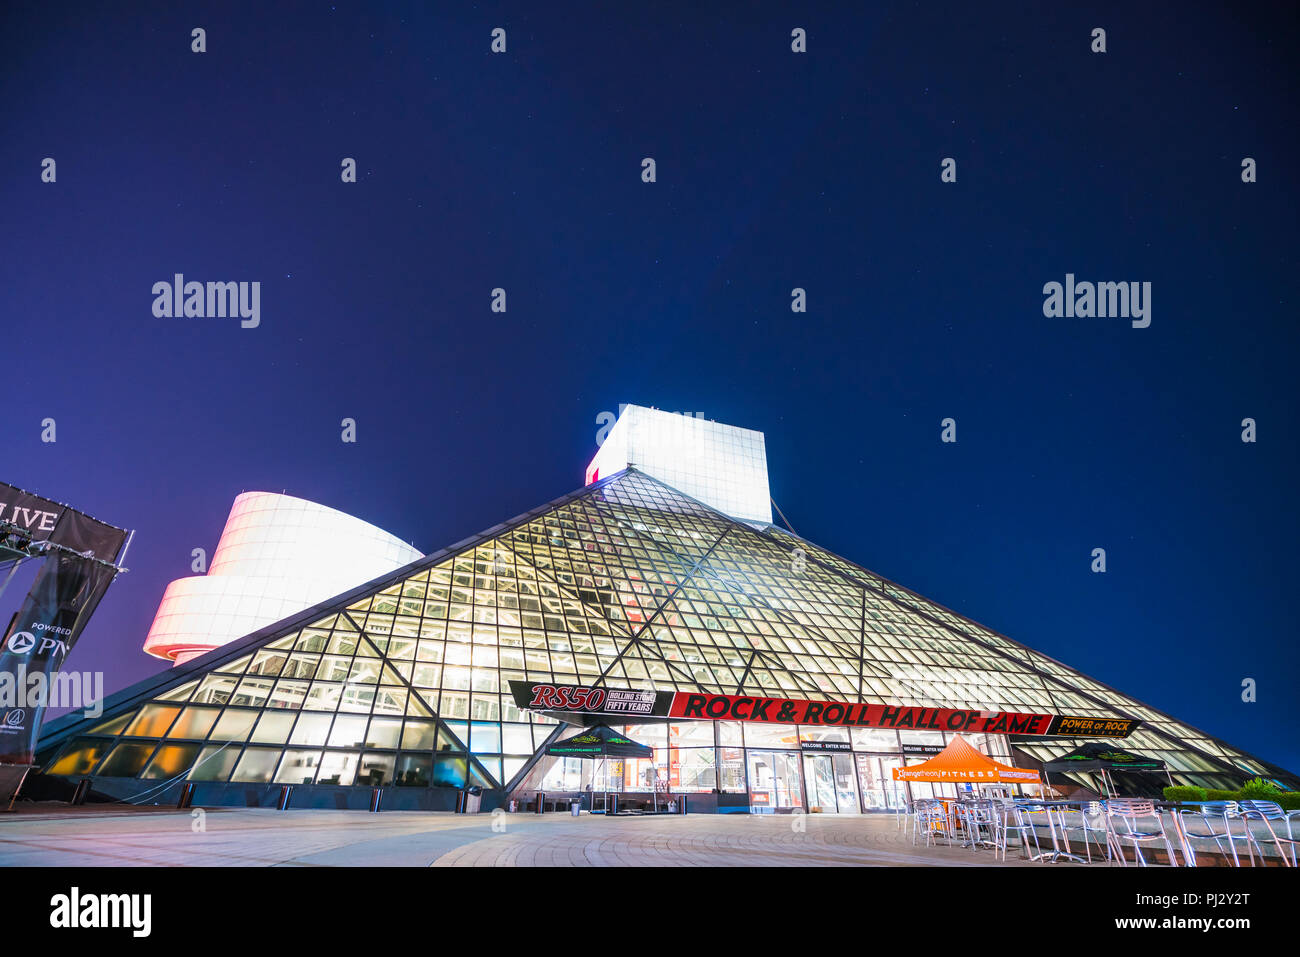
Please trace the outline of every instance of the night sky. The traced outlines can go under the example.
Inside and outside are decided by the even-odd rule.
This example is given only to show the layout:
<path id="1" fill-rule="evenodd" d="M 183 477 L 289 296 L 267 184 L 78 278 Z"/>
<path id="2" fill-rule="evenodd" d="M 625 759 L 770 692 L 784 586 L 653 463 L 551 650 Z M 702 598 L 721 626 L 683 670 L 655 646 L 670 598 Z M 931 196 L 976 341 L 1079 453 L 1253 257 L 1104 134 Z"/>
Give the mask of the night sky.
<path id="1" fill-rule="evenodd" d="M 628 401 L 765 431 L 774 499 L 800 534 L 1240 747 L 1300 771 L 1294 716 L 1300 657 L 1293 604 L 1299 572 L 1296 439 L 1297 7 L 1221 4 L 722 4 L 133 4 L 6 4 L 0 14 L 0 317 L 5 359 L 2 479 L 137 531 L 127 563 L 66 666 L 106 672 L 109 692 L 163 668 L 139 649 L 167 581 L 190 573 L 191 548 L 214 549 L 232 500 L 241 490 L 282 490 L 352 513 L 431 552 L 576 488 L 596 447 L 597 415 Z M 261 320 L 154 318 L 152 286 L 178 273 L 197 281 L 261 281 Z M 1077 279 L 1152 283 L 1150 328 L 1111 318 L 1045 318 L 1043 285 Z M 342 158 L 357 158 L 358 183 L 340 182 Z M 342 418 L 356 418 L 359 442 L 340 442 Z M 958 442 L 940 443 L 942 418 L 956 419 Z M 790 311 L 792 288 L 807 289 L 807 313 Z M 507 30 L 507 53 L 489 52 L 494 27 Z M 1258 183 L 1242 183 L 1242 158 L 1258 161 Z M 490 311 L 492 288 L 506 288 L 508 312 Z M 207 53 L 191 53 L 192 28 L 207 30 Z M 940 182 L 943 158 L 957 160 L 957 183 Z M 808 53 L 791 52 L 793 28 L 807 30 Z M 657 160 L 657 183 L 641 182 L 642 158 Z M 1107 53 L 1091 53 L 1093 27 L 1105 28 Z M 1095 547 L 1107 549 L 1107 573 L 1090 571 Z M 1244 417 L 1257 420 L 1258 442 L 1242 443 Z M 41 182 L 43 158 L 57 160 L 57 182 Z M 1241 702 L 1246 677 L 1258 680 L 1258 702 Z M 57 442 L 40 441 L 44 418 L 57 420 Z"/>

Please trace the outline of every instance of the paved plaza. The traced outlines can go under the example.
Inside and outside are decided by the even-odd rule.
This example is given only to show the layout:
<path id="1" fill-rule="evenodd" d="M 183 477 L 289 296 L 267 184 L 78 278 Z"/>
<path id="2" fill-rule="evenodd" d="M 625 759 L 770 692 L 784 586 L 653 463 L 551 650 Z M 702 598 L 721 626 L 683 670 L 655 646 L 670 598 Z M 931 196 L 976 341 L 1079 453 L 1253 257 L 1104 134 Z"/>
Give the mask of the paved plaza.
<path id="1" fill-rule="evenodd" d="M 913 846 L 911 836 L 900 833 L 893 815 L 836 816 L 682 815 L 607 818 L 585 814 L 576 819 L 564 814 L 456 815 L 448 813 L 246 809 L 224 808 L 202 812 L 125 808 L 68 808 L 62 805 L 38 805 L 0 816 L 0 866 L 863 866 L 973 866 L 994 864 L 991 850 Z M 1022 866 L 1013 848 L 1006 866 Z"/>

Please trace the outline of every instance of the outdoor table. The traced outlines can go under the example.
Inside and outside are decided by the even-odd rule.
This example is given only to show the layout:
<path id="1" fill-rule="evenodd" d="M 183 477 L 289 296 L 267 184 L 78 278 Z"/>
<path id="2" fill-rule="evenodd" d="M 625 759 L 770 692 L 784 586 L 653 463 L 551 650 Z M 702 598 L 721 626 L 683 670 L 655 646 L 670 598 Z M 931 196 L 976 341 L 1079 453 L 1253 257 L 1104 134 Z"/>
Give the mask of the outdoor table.
<path id="1" fill-rule="evenodd" d="M 1053 863 L 1065 858 L 1081 863 L 1086 863 L 1086 859 L 1069 851 L 1068 836 L 1066 839 L 1066 850 L 1061 850 L 1057 832 L 1055 814 L 1064 812 L 1067 808 L 1078 807 L 1082 812 L 1082 801 L 1023 801 L 1020 806 L 1029 809 L 1042 808 L 1047 820 L 1053 847 L 1052 852 L 1045 851 L 1029 858 L 1034 861 L 1050 858 Z"/>

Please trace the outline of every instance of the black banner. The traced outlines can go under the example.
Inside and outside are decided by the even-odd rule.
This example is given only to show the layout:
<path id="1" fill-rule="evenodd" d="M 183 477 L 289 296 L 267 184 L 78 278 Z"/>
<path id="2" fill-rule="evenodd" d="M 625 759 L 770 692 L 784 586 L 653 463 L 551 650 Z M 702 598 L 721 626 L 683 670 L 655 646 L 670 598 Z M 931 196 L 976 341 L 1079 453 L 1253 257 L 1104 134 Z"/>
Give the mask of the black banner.
<path id="1" fill-rule="evenodd" d="M 116 567 L 65 552 L 47 556 L 0 652 L 0 700 L 14 703 L 0 709 L 0 762 L 31 763 L 42 714 L 47 706 L 50 683 L 117 572 Z"/>
<path id="2" fill-rule="evenodd" d="M 103 561 L 114 562 L 126 538 L 126 531 L 99 521 L 67 506 L 0 482 L 0 520 L 15 526 L 33 541 L 47 541 L 67 547 L 78 553 L 90 552 Z"/>

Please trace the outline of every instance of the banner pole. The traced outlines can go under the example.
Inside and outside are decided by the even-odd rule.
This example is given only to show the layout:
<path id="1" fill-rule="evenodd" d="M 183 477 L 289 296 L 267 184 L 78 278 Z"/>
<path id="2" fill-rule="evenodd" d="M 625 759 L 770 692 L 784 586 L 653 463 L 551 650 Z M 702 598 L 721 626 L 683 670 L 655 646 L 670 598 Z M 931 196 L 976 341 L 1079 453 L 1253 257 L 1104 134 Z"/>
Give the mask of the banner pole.
<path id="1" fill-rule="evenodd" d="M 15 559 L 4 581 L 0 586 L 0 596 L 2 596 L 9 585 L 23 559 Z"/>

